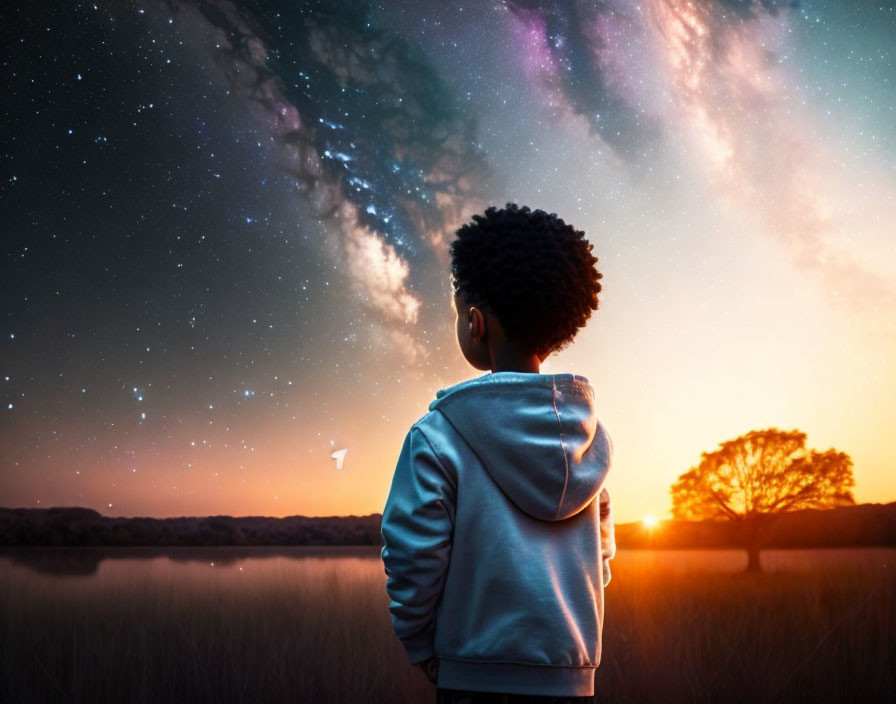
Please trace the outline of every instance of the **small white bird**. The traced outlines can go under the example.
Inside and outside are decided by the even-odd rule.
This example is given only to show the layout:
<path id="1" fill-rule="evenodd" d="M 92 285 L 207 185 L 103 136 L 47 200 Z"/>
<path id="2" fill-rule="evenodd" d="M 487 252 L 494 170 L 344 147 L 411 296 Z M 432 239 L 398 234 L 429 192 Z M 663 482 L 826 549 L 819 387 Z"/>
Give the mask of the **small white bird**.
<path id="1" fill-rule="evenodd" d="M 345 454 L 347 453 L 347 449 L 343 449 L 335 451 L 331 454 L 331 458 L 336 459 L 336 469 L 341 470 L 343 466 L 343 462 Z"/>

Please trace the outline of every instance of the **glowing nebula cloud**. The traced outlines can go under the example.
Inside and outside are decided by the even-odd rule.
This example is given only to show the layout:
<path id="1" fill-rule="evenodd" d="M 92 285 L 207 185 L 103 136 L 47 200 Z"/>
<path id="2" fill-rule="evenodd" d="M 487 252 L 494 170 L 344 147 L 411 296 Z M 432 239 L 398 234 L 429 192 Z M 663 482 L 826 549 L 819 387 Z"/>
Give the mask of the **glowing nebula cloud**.
<path id="1" fill-rule="evenodd" d="M 821 275 L 831 300 L 860 308 L 894 309 L 894 292 L 883 273 L 854 258 L 847 249 L 849 224 L 837 219 L 831 206 L 841 186 L 807 136 L 807 119 L 793 103 L 794 87 L 779 62 L 787 40 L 793 2 L 716 0 L 649 0 L 641 5 L 624 2 L 542 2 L 514 0 L 510 2 L 523 72 L 543 85 L 542 97 L 549 108 L 569 111 L 587 119 L 594 134 L 638 170 L 665 149 L 678 149 L 680 159 L 690 169 L 698 168 L 721 197 L 756 220 L 762 234 L 775 240 L 795 266 Z"/>
<path id="2" fill-rule="evenodd" d="M 507 4 L 516 22 L 522 48 L 521 56 L 525 70 L 534 75 L 540 72 L 547 85 L 553 88 L 551 98 L 561 94 L 571 110 L 587 118 L 592 130 L 621 154 L 633 160 L 643 157 L 658 137 L 659 126 L 637 93 L 630 89 L 630 84 L 649 74 L 648 58 L 643 51 L 644 36 L 640 11 L 630 3 L 540 2 L 533 0 L 513 0 Z"/>
<path id="3" fill-rule="evenodd" d="M 788 14 L 780 9 L 785 3 L 739 3 L 710 0 L 684 3 L 651 0 L 649 6 L 656 39 L 666 51 L 666 65 L 677 99 L 671 116 L 678 127 L 690 127 L 691 135 L 702 150 L 722 192 L 731 199 L 760 216 L 764 233 L 777 240 L 796 266 L 821 273 L 832 299 L 862 307 L 870 300 L 876 305 L 893 307 L 893 290 L 882 275 L 859 264 L 843 246 L 845 225 L 829 215 L 826 201 L 837 197 L 805 135 L 805 127 L 787 97 L 794 94 L 778 63 L 787 32 Z"/>

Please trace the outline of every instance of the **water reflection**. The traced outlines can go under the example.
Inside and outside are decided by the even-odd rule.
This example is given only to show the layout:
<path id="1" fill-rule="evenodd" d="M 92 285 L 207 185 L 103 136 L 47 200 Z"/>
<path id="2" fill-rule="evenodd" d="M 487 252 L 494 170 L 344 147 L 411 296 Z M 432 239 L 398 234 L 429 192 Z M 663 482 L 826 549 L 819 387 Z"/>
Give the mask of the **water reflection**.
<path id="1" fill-rule="evenodd" d="M 17 568 L 48 577 L 92 578 L 101 574 L 144 574 L 147 567 L 153 575 L 178 572 L 205 572 L 207 567 L 253 575 L 272 574 L 326 564 L 333 566 L 381 570 L 380 546 L 207 546 L 73 547 L 0 547 L 0 566 L 6 571 Z M 614 562 L 614 575 L 621 576 L 631 570 L 656 569 L 680 572 L 738 572 L 746 567 L 746 553 L 740 550 L 620 550 Z M 889 548 L 865 548 L 861 549 L 795 550 L 766 550 L 761 553 L 762 566 L 767 572 L 833 569 L 844 567 L 870 569 L 896 565 L 896 550 Z"/>
<path id="2" fill-rule="evenodd" d="M 330 560 L 334 558 L 353 559 L 365 562 L 380 559 L 380 548 L 376 546 L 254 546 L 250 547 L 222 546 L 197 547 L 193 546 L 91 547 L 12 547 L 0 548 L 0 565 L 10 565 L 22 567 L 42 575 L 64 577 L 88 577 L 97 576 L 104 562 L 120 564 L 126 562 L 132 566 L 143 561 L 166 561 L 173 564 L 227 567 L 239 567 L 248 561 L 279 559 L 294 560 Z"/>

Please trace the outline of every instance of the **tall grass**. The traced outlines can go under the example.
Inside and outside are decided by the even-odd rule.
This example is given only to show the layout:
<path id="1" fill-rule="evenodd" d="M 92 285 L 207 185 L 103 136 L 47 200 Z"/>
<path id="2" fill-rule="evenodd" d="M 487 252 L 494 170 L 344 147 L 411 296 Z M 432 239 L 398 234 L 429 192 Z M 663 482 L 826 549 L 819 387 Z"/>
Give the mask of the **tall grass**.
<path id="1" fill-rule="evenodd" d="M 896 585 L 894 565 L 844 567 L 759 574 L 637 569 L 632 570 L 622 563 L 607 591 L 603 658 L 595 681 L 600 700 L 611 702 L 816 702 L 896 702 Z"/>
<path id="2" fill-rule="evenodd" d="M 246 560 L 221 568 L 194 570 L 159 559 L 151 571 L 136 564 L 103 562 L 98 577 L 87 579 L 31 577 L 4 561 L 0 573 L 0 699 L 4 702 L 316 702 L 435 702 L 435 688 L 411 665 L 393 634 L 381 562 L 373 559 L 320 559 L 297 572 L 289 560 Z M 754 575 L 706 571 L 692 563 L 685 571 L 670 564 L 654 563 L 620 554 L 607 595 L 603 659 L 596 678 L 597 702 L 896 702 L 896 583 L 893 566 L 874 559 L 850 568 L 833 566 Z"/>

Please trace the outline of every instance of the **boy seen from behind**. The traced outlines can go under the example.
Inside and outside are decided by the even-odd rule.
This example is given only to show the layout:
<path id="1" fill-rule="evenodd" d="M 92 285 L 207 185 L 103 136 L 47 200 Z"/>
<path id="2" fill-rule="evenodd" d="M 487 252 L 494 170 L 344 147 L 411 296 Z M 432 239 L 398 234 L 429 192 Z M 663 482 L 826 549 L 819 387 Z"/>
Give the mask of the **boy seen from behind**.
<path id="1" fill-rule="evenodd" d="M 465 360 L 485 374 L 437 391 L 425 414 L 410 427 L 399 456 L 382 519 L 382 552 L 394 629 L 412 664 L 420 666 L 437 688 L 437 702 L 593 702 L 595 672 L 601 657 L 604 596 L 615 546 L 609 496 L 604 485 L 611 464 L 612 441 L 596 413 L 594 390 L 586 377 L 574 373 L 540 374 L 539 365 L 552 353 L 566 348 L 597 308 L 602 276 L 585 235 L 553 214 L 509 204 L 503 209 L 490 208 L 459 229 L 450 247 L 457 340 Z"/>

